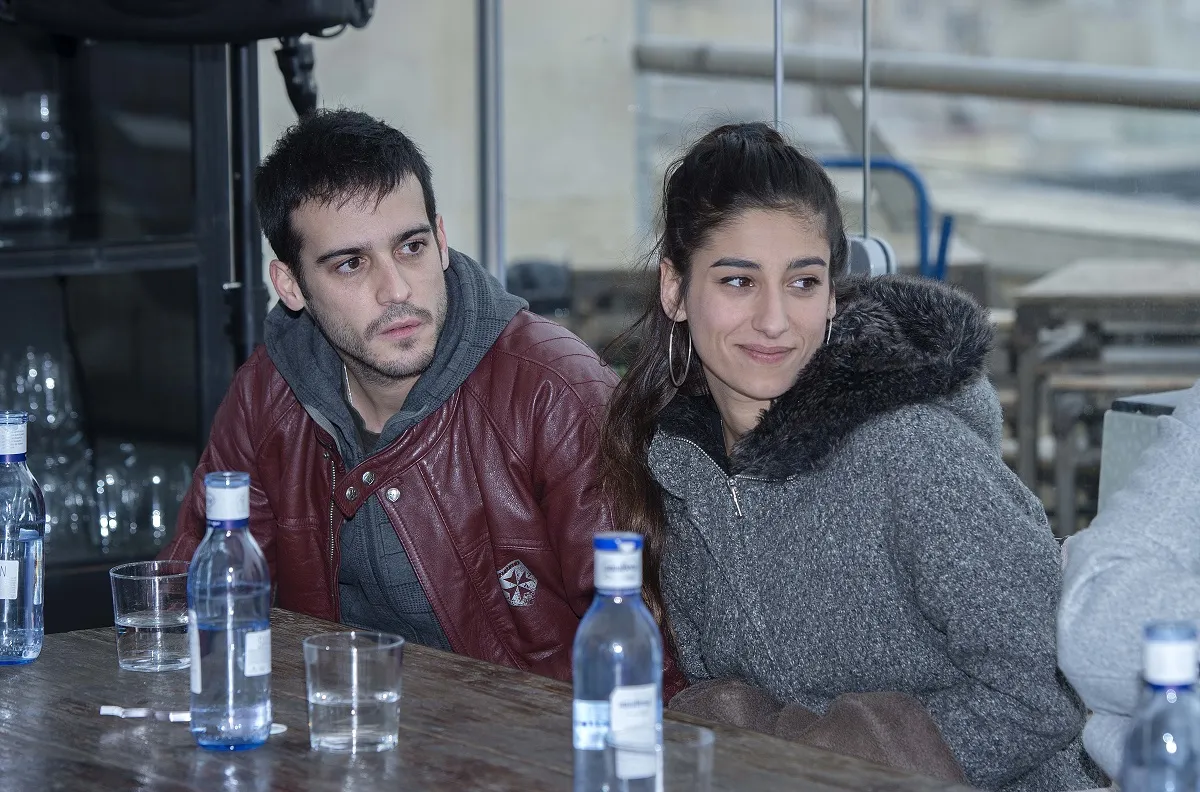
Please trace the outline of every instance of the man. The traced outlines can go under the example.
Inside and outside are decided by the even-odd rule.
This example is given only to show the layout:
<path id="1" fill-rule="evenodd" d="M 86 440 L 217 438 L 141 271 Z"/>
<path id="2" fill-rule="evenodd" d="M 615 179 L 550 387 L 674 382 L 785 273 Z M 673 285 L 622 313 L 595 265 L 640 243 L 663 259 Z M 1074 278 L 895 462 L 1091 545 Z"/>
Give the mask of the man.
<path id="1" fill-rule="evenodd" d="M 251 476 L 251 529 L 270 562 L 277 606 L 348 624 L 400 634 L 410 641 L 569 680 L 572 637 L 592 597 L 592 535 L 615 526 L 597 484 L 599 421 L 617 377 L 583 342 L 555 323 L 536 317 L 469 258 L 448 248 L 444 224 L 435 207 L 430 168 L 406 135 L 360 112 L 318 111 L 290 128 L 257 170 L 256 195 L 263 229 L 276 255 L 269 272 L 281 302 L 267 317 L 265 344 L 242 366 L 214 420 L 211 438 L 198 466 L 166 558 L 190 559 L 205 532 L 203 475 L 214 470 L 246 470 Z"/>

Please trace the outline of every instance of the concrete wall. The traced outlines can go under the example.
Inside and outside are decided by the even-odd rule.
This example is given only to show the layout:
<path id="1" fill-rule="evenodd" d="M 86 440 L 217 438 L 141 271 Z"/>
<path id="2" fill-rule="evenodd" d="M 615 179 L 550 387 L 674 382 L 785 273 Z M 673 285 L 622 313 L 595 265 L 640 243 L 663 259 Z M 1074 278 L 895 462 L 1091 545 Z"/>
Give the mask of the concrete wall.
<path id="1" fill-rule="evenodd" d="M 537 257 L 565 260 L 580 268 L 615 267 L 627 257 L 635 232 L 635 97 L 631 50 L 634 33 L 634 0 L 561 0 L 504 0 L 504 146 L 507 183 L 507 259 Z M 477 116 L 475 3 L 470 0 L 379 2 L 375 18 L 365 30 L 351 30 L 336 39 L 315 42 L 316 75 L 322 106 L 351 106 L 376 115 L 403 129 L 423 148 L 433 167 L 436 194 L 452 245 L 474 256 L 478 251 L 478 120 Z M 264 153 L 295 118 L 274 59 L 275 42 L 260 43 L 260 88 Z"/>
<path id="2" fill-rule="evenodd" d="M 477 251 L 477 148 L 474 3 L 469 0 L 379 2 L 373 22 L 364 30 L 350 30 L 335 39 L 313 41 L 316 60 L 315 76 L 322 106 L 345 106 L 369 112 L 404 130 L 419 144 L 432 165 L 437 197 L 451 243 L 465 251 Z M 266 41 L 259 44 L 261 136 L 264 155 L 295 117 L 274 57 L 275 41 Z"/>

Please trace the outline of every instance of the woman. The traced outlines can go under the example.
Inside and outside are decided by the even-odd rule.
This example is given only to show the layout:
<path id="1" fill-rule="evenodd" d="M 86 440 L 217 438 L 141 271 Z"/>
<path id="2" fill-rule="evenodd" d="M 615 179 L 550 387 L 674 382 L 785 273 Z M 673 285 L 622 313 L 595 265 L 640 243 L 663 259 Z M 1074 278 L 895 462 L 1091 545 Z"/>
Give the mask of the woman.
<path id="1" fill-rule="evenodd" d="M 738 710 L 741 723 L 804 738 L 819 715 L 845 724 L 847 711 L 884 724 L 885 738 L 905 744 L 908 702 L 934 724 L 971 784 L 991 789 L 1062 790 L 1096 787 L 1103 779 L 1088 775 L 1079 740 L 1084 715 L 1080 702 L 1056 673 L 1054 620 L 1060 580 L 1056 548 L 1040 504 L 1001 461 L 999 402 L 982 372 L 992 335 L 976 304 L 938 283 L 890 277 L 842 282 L 849 252 L 835 190 L 824 171 L 765 124 L 742 124 L 712 130 L 670 169 L 664 184 L 662 234 L 653 254 L 660 276 L 654 303 L 632 331 L 642 341 L 609 407 L 603 442 L 606 486 L 618 509 L 618 523 L 645 534 L 646 599 L 660 620 L 693 687 L 678 695 L 671 707 L 717 715 Z M 861 730 L 852 728 L 806 740 L 836 750 Z"/>

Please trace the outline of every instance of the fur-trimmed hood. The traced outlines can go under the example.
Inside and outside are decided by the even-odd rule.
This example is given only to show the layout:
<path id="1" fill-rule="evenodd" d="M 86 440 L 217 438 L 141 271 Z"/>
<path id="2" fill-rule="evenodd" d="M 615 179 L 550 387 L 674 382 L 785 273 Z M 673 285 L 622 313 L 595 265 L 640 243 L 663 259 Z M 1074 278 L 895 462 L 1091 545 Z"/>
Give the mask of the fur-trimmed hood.
<path id="1" fill-rule="evenodd" d="M 741 439 L 726 459 L 715 405 L 709 395 L 677 395 L 660 416 L 660 431 L 696 442 L 716 461 L 724 460 L 729 473 L 780 479 L 819 468 L 847 434 L 871 418 L 906 405 L 948 399 L 982 376 L 994 334 L 981 308 L 962 292 L 934 281 L 901 276 L 886 276 L 871 279 L 851 278 L 839 285 L 831 340 L 815 353 L 793 386 L 766 410 L 758 426 Z M 972 414 L 971 399 L 960 400 L 964 421 L 989 441 L 997 440 L 985 414 Z"/>

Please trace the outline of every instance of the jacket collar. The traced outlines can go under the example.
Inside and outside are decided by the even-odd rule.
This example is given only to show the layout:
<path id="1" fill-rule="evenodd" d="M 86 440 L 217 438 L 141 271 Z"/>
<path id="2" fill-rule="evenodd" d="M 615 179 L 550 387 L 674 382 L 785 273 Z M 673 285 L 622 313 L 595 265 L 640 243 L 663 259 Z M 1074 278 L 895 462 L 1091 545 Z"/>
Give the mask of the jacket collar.
<path id="1" fill-rule="evenodd" d="M 838 311 L 833 323 L 831 341 L 816 352 L 793 386 L 769 406 L 757 427 L 740 439 L 726 459 L 715 405 L 709 394 L 677 395 L 662 413 L 659 426 L 662 432 L 695 442 L 730 473 L 779 479 L 818 468 L 847 434 L 870 419 L 903 406 L 947 397 L 983 373 L 993 334 L 981 308 L 964 293 L 934 281 L 900 276 L 886 276 L 871 279 L 851 278 L 838 285 Z"/>

